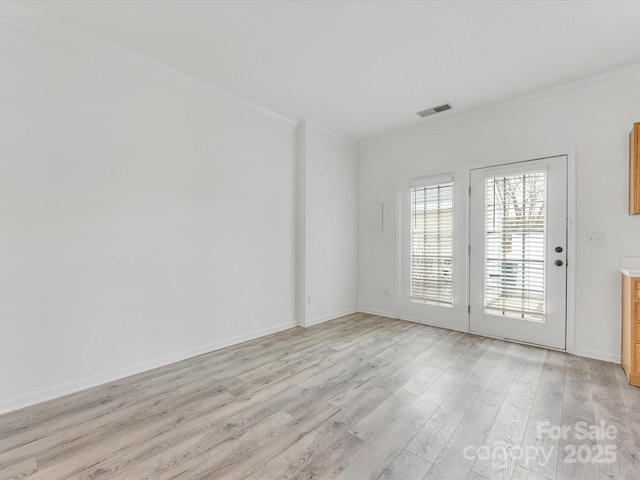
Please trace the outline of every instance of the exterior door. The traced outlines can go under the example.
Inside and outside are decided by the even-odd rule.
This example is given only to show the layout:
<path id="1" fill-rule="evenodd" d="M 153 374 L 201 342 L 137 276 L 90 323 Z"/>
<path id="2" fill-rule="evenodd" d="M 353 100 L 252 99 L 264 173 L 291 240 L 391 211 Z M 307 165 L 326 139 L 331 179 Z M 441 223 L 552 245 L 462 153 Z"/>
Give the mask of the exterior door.
<path id="1" fill-rule="evenodd" d="M 566 328 L 567 159 L 565 155 L 472 170 L 470 180 L 471 187 L 470 218 L 470 330 L 477 333 L 565 350 Z"/>

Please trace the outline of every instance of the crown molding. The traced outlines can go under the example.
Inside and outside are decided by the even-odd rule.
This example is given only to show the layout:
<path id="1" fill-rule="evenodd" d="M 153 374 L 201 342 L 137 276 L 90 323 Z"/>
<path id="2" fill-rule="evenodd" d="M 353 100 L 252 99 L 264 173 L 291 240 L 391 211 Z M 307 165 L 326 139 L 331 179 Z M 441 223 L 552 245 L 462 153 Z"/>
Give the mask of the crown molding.
<path id="1" fill-rule="evenodd" d="M 426 136 L 445 132 L 467 124 L 485 120 L 487 116 L 507 112 L 521 110 L 585 95 L 633 83 L 640 82 L 640 63 L 632 66 L 563 85 L 488 106 L 480 107 L 471 110 L 458 112 L 452 111 L 445 117 L 439 119 L 435 118 L 429 123 L 360 141 L 359 146 L 366 147 L 386 141 L 403 138 Z"/>
<path id="2" fill-rule="evenodd" d="M 202 80 L 103 38 L 81 30 L 42 14 L 14 0 L 0 2 L 0 20 L 79 51 L 103 58 L 126 68 L 203 98 L 270 123 L 292 132 L 296 130 L 296 121 L 266 109 Z M 566 99 L 640 81 L 640 64 L 625 68 L 492 105 L 461 112 L 452 111 L 445 118 L 434 118 L 429 123 L 358 141 L 335 132 L 318 124 L 306 122 L 308 131 L 336 143 L 355 148 L 368 146 L 398 138 L 431 135 L 485 119 L 487 115 L 516 110 Z"/>
<path id="3" fill-rule="evenodd" d="M 322 137 L 325 139 L 337 144 L 356 149 L 358 146 L 358 142 L 354 139 L 336 132 L 328 128 L 314 122 L 309 121 L 308 119 L 303 119 L 303 124 L 306 132 Z"/>
<path id="4" fill-rule="evenodd" d="M 86 32 L 47 16 L 14 1 L 0 2 L 0 20 L 38 35 L 62 44 L 70 48 L 106 59 L 121 66 L 208 100 L 268 122 L 291 131 L 295 130 L 296 125 L 295 121 L 261 107 L 211 84 L 153 59 L 93 34 Z"/>

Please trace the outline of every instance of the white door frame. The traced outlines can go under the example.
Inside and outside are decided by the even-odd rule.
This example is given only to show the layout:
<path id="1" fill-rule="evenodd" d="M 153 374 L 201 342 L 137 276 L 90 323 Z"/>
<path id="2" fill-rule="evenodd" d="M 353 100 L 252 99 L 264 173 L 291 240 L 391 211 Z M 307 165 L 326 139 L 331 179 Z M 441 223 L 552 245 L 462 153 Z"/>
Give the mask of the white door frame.
<path id="1" fill-rule="evenodd" d="M 475 169 L 525 161 L 532 159 L 567 155 L 567 216 L 568 220 L 567 231 L 567 289 L 566 352 L 575 354 L 575 294 L 576 222 L 576 147 L 565 147 L 544 151 L 535 151 L 525 154 L 517 154 L 509 156 L 502 155 L 491 160 L 485 160 L 472 164 L 464 164 L 449 170 L 440 169 L 426 170 L 401 174 L 396 177 L 396 202 L 395 237 L 395 279 L 394 312 L 390 312 L 394 318 L 400 318 L 401 252 L 401 217 L 407 213 L 401 211 L 402 206 L 401 195 L 402 188 L 409 178 L 433 176 L 445 174 L 453 174 L 456 184 L 468 191 L 470 184 L 470 176 L 471 170 Z M 468 253 L 470 242 L 470 230 L 469 226 L 471 205 L 469 195 L 465 193 L 464 230 L 458 233 L 467 237 L 460 241 L 464 241 L 465 254 L 465 312 L 470 300 L 470 285 L 469 281 L 470 267 L 470 259 Z M 451 329 L 470 332 L 469 314 L 464 313 L 464 321 L 454 326 L 444 326 Z M 406 320 L 417 321 L 414 319 L 406 318 Z M 385 312 L 375 312 L 379 314 Z"/>
<path id="2" fill-rule="evenodd" d="M 471 170 L 471 205 L 470 232 L 473 254 L 470 258 L 472 271 L 469 279 L 471 298 L 470 328 L 472 332 L 518 340 L 524 343 L 532 343 L 560 350 L 566 350 L 566 292 L 567 192 L 567 157 L 564 155 Z M 487 179 L 515 176 L 519 177 L 533 172 L 544 175 L 544 217 L 545 233 L 543 237 L 542 265 L 544 300 L 542 306 L 543 318 L 539 320 L 526 320 L 518 315 L 519 306 L 513 306 L 514 311 L 507 315 L 496 312 L 486 314 L 486 252 L 487 244 L 486 225 Z M 496 284 L 494 294 L 501 298 L 500 284 Z M 561 268 L 551 266 L 556 259 L 562 260 Z M 561 246 L 561 254 L 554 251 L 557 246 Z M 522 292 L 523 299 L 529 294 Z M 514 287 L 518 286 L 514 276 Z M 536 272 L 539 266 L 532 266 Z M 527 288 L 524 283 L 520 288 Z"/>
<path id="3" fill-rule="evenodd" d="M 566 251 L 567 271 L 566 324 L 566 341 L 565 352 L 574 353 L 575 349 L 575 272 L 576 244 L 576 228 L 575 224 L 576 214 L 576 154 L 575 147 L 569 147 L 507 159 L 484 162 L 466 168 L 467 178 L 467 189 L 470 189 L 471 170 L 476 169 L 505 165 L 543 158 L 553 157 L 565 155 L 567 159 L 567 247 Z M 466 241 L 467 247 L 466 265 L 467 285 L 467 303 L 470 303 L 470 257 L 468 253 L 471 243 L 470 231 L 471 197 L 467 195 L 466 205 L 467 231 L 467 237 Z M 470 315 L 467 313 L 467 330 L 470 331 Z"/>

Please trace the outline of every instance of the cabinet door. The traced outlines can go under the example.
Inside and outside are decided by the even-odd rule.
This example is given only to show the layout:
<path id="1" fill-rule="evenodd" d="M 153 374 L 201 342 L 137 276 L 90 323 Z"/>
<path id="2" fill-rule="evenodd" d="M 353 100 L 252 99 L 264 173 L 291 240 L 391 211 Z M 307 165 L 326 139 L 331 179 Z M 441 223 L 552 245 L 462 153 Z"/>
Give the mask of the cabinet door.
<path id="1" fill-rule="evenodd" d="M 630 340 L 633 345 L 633 353 L 634 361 L 633 372 L 637 378 L 640 373 L 640 279 L 634 277 L 632 284 L 632 319 L 633 321 L 631 327 L 633 332 Z"/>
<path id="2" fill-rule="evenodd" d="M 629 178 L 630 184 L 629 193 L 629 214 L 632 215 L 640 214 L 640 144 L 640 123 L 635 123 L 630 134 L 630 141 Z"/>

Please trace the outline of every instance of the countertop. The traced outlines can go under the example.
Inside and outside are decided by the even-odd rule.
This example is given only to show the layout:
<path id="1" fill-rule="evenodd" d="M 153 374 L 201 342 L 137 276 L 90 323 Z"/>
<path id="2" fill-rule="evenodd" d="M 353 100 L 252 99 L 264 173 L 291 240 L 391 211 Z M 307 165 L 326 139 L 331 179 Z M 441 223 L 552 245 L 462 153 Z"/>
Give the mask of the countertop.
<path id="1" fill-rule="evenodd" d="M 640 278 L 640 257 L 621 257 L 620 262 L 620 269 L 622 273 L 628 276 L 632 277 L 636 277 Z"/>

